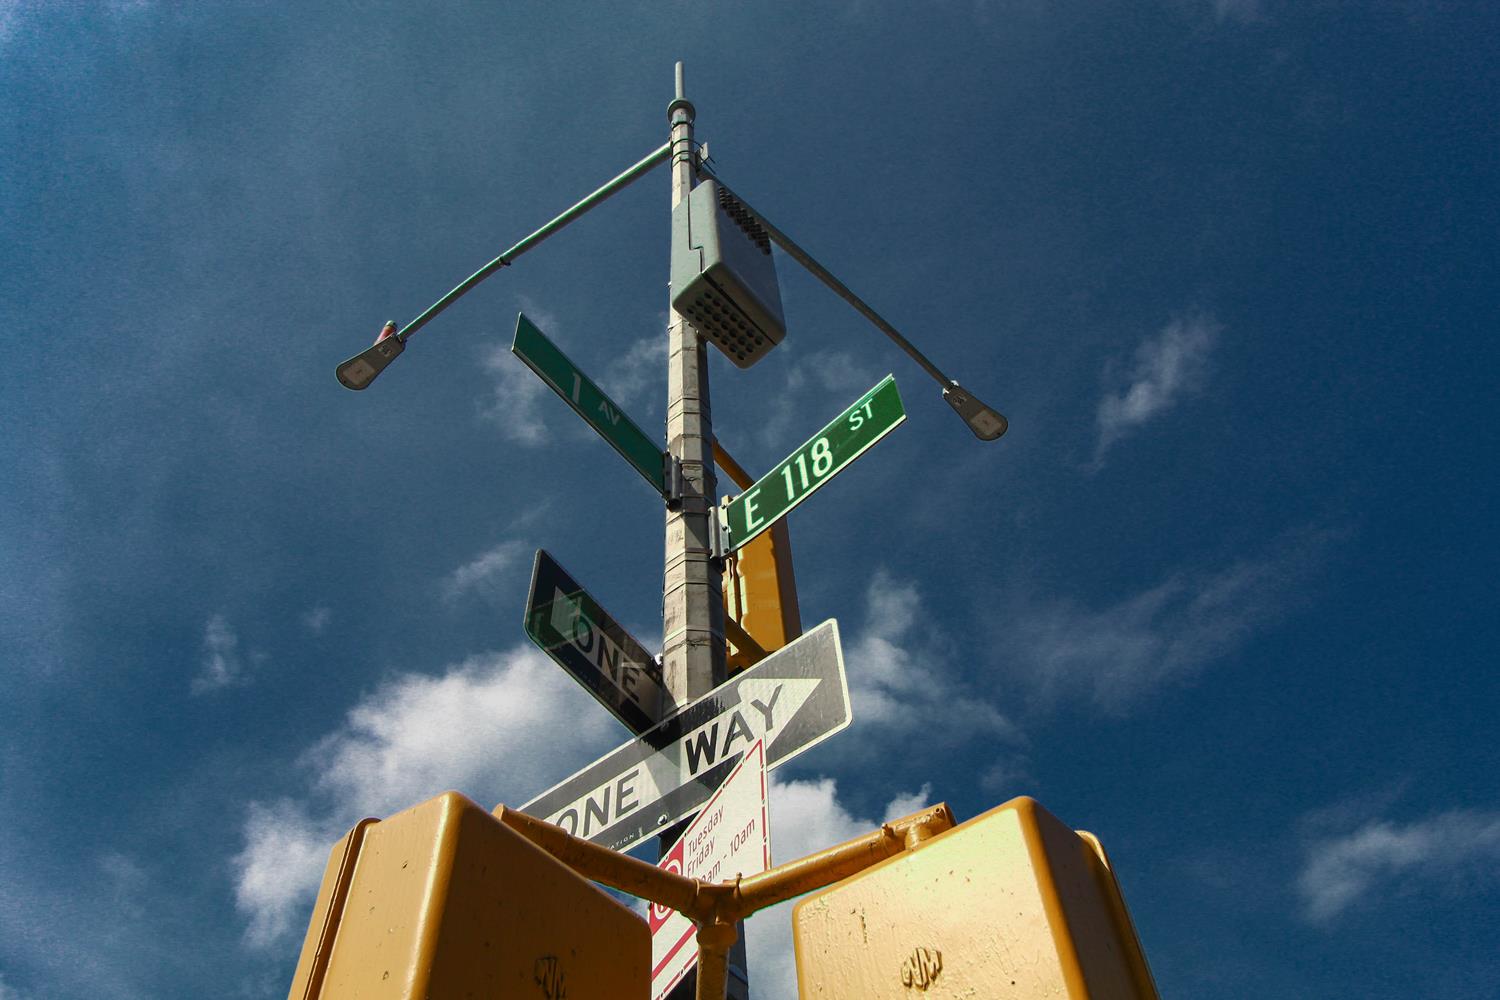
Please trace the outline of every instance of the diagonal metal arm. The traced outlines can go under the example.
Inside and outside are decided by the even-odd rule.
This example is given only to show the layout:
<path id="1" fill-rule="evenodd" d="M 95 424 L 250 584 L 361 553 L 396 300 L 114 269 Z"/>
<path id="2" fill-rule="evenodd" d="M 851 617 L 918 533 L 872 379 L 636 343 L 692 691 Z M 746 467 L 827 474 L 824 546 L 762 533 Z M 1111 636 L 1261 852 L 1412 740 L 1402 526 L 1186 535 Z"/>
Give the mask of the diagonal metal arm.
<path id="1" fill-rule="evenodd" d="M 976 435 L 984 440 L 993 440 L 1005 433 L 1009 423 L 1004 416 L 981 402 L 946 375 L 891 324 L 743 198 L 707 167 L 700 165 L 700 169 L 733 195 L 740 203 L 764 228 L 771 239 L 789 255 L 885 334 L 943 387 L 944 398 L 965 420 Z"/>
<path id="2" fill-rule="evenodd" d="M 573 221 L 670 158 L 671 146 L 669 141 L 485 265 L 446 294 L 402 329 L 396 332 L 394 323 L 388 323 L 375 344 L 339 365 L 336 374 L 340 382 L 348 388 L 358 390 L 366 388 L 403 350 L 407 339 L 483 280 Z"/>
<path id="3" fill-rule="evenodd" d="M 510 264 L 513 260 L 667 160 L 670 154 L 670 143 L 665 143 L 631 167 L 489 262 L 445 295 L 400 331 L 397 335 L 403 342 L 464 294 L 495 271 Z"/>

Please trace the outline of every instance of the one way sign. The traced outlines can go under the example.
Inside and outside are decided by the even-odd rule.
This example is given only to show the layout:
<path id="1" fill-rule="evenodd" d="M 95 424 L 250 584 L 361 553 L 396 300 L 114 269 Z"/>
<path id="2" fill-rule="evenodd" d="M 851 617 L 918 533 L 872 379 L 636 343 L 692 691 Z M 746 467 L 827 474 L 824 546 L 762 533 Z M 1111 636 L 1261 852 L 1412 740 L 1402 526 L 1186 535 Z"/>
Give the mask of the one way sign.
<path id="1" fill-rule="evenodd" d="M 836 620 L 830 619 L 612 752 L 520 807 L 522 811 L 557 825 L 575 835 L 615 850 L 625 850 L 696 811 L 712 796 L 744 754 L 758 740 L 765 741 L 766 767 L 770 770 L 850 725 L 850 702 Z"/>
<path id="2" fill-rule="evenodd" d="M 525 631 L 531 639 L 588 690 L 635 734 L 652 728 L 663 716 L 663 705 L 671 703 L 662 685 L 661 669 L 649 652 L 592 598 L 547 551 L 537 549 L 524 622 Z"/>

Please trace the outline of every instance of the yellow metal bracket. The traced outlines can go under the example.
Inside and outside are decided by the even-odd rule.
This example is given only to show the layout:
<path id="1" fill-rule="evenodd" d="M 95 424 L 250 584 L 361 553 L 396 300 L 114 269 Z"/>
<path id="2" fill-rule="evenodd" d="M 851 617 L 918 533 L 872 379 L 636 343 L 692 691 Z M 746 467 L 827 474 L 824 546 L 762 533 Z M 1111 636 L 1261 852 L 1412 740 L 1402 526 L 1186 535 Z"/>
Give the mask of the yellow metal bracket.
<path id="1" fill-rule="evenodd" d="M 737 938 L 736 923 L 759 910 L 835 883 L 909 849 L 956 824 L 948 805 L 939 804 L 886 824 L 873 832 L 758 874 L 718 883 L 689 879 L 575 836 L 554 825 L 500 804 L 493 812 L 499 820 L 583 876 L 612 888 L 668 906 L 686 915 L 698 926 L 699 962 L 696 1000 L 724 1000 L 728 951 Z"/>

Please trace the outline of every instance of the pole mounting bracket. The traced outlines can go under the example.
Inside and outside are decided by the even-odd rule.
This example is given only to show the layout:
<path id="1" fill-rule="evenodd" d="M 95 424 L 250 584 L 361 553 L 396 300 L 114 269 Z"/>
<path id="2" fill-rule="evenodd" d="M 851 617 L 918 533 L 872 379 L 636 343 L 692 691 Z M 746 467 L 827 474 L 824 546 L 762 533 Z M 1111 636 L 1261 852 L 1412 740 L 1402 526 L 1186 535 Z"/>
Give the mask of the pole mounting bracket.
<path id="1" fill-rule="evenodd" d="M 722 563 L 731 551 L 731 535 L 726 516 L 725 509 L 730 497 L 726 497 L 720 505 L 715 506 L 710 509 L 710 557 Z"/>
<path id="2" fill-rule="evenodd" d="M 681 459 L 667 451 L 663 456 L 663 476 L 667 508 L 674 511 L 680 509 L 686 493 L 686 482 Z"/>

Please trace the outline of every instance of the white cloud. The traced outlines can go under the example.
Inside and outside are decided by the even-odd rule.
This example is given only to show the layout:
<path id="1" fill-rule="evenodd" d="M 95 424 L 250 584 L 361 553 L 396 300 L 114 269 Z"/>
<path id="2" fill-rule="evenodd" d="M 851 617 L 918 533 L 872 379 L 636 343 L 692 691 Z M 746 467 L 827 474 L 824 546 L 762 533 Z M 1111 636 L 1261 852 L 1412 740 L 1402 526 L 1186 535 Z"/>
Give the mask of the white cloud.
<path id="1" fill-rule="evenodd" d="M 834 779 L 780 781 L 773 772 L 768 790 L 773 859 L 777 864 L 793 860 L 877 829 L 882 821 L 855 818 L 838 800 Z M 751 915 L 745 927 L 753 997 L 793 997 L 798 996 L 790 914 L 796 901 L 788 901 Z M 917 793 L 896 795 L 885 811 L 886 818 L 896 818 L 919 809 L 930 791 L 926 785 Z"/>
<path id="2" fill-rule="evenodd" d="M 141 900 L 150 886 L 149 876 L 143 867 L 131 857 L 115 850 L 104 854 L 96 861 L 102 875 L 101 888 L 109 890 L 112 912 L 122 919 L 139 919 L 145 916 L 146 910 Z"/>
<path id="3" fill-rule="evenodd" d="M 520 312 L 524 313 L 533 324 L 553 341 L 560 343 L 565 333 L 563 325 L 556 312 L 541 305 L 537 299 L 527 295 L 520 295 L 518 299 Z"/>
<path id="4" fill-rule="evenodd" d="M 28 1000 L 32 997 L 87 997 L 102 1000 L 141 1000 L 162 995 L 151 982 L 161 977 L 161 964 L 162 922 L 146 919 L 155 885 L 136 861 L 115 851 L 98 856 L 55 857 L 55 844 L 17 839 L 18 823 L 0 823 L 0 961 L 11 967 L 0 971 L 0 1000 Z M 16 802 L 0 801 L 0 815 L 17 815 Z"/>
<path id="5" fill-rule="evenodd" d="M 771 822 L 773 861 L 779 865 L 857 836 L 878 826 L 879 821 L 855 819 L 838 800 L 836 780 L 828 777 L 805 780 L 782 780 L 773 772 L 768 790 Z"/>
<path id="6" fill-rule="evenodd" d="M 897 733 L 924 732 L 936 743 L 956 743 L 983 734 L 1013 741 L 1021 740 L 1019 729 L 990 702 L 963 684 L 938 650 L 921 646 L 915 633 L 922 615 L 920 598 L 914 586 L 896 581 L 883 569 L 876 573 L 867 590 L 865 626 L 846 652 L 853 713 L 864 735 L 871 736 L 879 729 Z"/>
<path id="7" fill-rule="evenodd" d="M 541 401 L 551 392 L 542 381 L 511 353 L 508 346 L 501 344 L 488 348 L 481 358 L 482 366 L 494 379 L 489 398 L 481 402 L 479 408 L 482 418 L 495 424 L 504 438 L 519 444 L 533 447 L 543 445 L 548 439 L 548 428 L 541 414 Z"/>
<path id="8" fill-rule="evenodd" d="M 1096 418 L 1098 437 L 1094 458 L 1094 467 L 1101 464 L 1105 453 L 1116 441 L 1170 408 L 1186 395 L 1200 389 L 1206 374 L 1208 355 L 1222 328 L 1210 317 L 1194 316 L 1172 321 L 1154 336 L 1146 339 L 1136 350 L 1131 368 L 1122 381 L 1116 373 L 1106 372 L 1106 380 L 1124 382 L 1118 390 L 1105 395 L 1098 405 Z"/>
<path id="9" fill-rule="evenodd" d="M 770 395 L 777 400 L 777 405 L 758 414 L 756 437 L 759 446 L 779 456 L 825 422 L 837 416 L 840 409 L 876 383 L 880 377 L 864 360 L 842 351 L 824 350 L 799 356 L 787 367 L 782 389 Z"/>
<path id="10" fill-rule="evenodd" d="M 1308 533 L 1294 537 L 1266 558 L 1239 561 L 1215 572 L 1173 574 L 1163 581 L 1096 611 L 1065 599 L 1037 602 L 1018 595 L 1010 597 L 1011 614 L 1003 626 L 1008 667 L 1044 700 L 1073 695 L 1088 697 L 1101 709 L 1119 713 L 1162 684 L 1190 676 L 1212 662 L 1231 654 L 1284 611 L 1326 540 L 1326 536 Z"/>
<path id="11" fill-rule="evenodd" d="M 281 946 L 291 931 L 301 932 L 331 846 L 362 816 L 386 816 L 453 788 L 486 805 L 523 802 L 569 772 L 557 763 L 589 761 L 615 739 L 615 725 L 604 710 L 579 710 L 589 697 L 539 652 L 528 646 L 469 659 L 435 676 L 410 672 L 396 677 L 354 705 L 341 726 L 308 749 L 300 763 L 310 777 L 305 794 L 270 803 L 252 802 L 244 828 L 244 847 L 233 859 L 236 905 L 247 920 L 246 942 L 257 947 Z"/>
<path id="12" fill-rule="evenodd" d="M 868 357 L 857 357 L 845 351 L 831 350 L 819 350 L 798 358 L 795 366 L 787 371 L 786 387 L 788 391 L 810 390 L 819 397 L 855 395 L 871 388 L 881 376 L 868 365 Z"/>
<path id="13" fill-rule="evenodd" d="M 544 776 L 555 770 L 555 761 L 586 762 L 593 747 L 616 732 L 617 723 L 550 660 L 528 645 L 503 654 L 474 658 L 436 677 L 410 673 L 391 682 L 351 710 L 342 729 L 321 741 L 308 757 L 319 764 L 318 787 L 340 802 L 359 803 L 365 810 L 388 811 L 409 806 L 447 788 L 472 788 L 517 801 L 544 790 Z M 595 711 L 576 712 L 581 703 Z"/>
<path id="14" fill-rule="evenodd" d="M 999 760 L 986 769 L 979 779 L 980 787 L 987 792 L 998 793 L 1003 801 L 1020 794 L 1032 794 L 1022 789 L 1035 789 L 1037 782 L 1028 769 L 1028 764 L 1024 757 L 1019 756 Z"/>
<path id="15" fill-rule="evenodd" d="M 613 400 L 628 412 L 631 405 L 644 400 L 651 390 L 657 389 L 665 396 L 667 341 L 665 332 L 642 337 L 623 352 L 616 355 L 606 366 L 599 379 L 601 385 Z"/>
<path id="16" fill-rule="evenodd" d="M 491 594 L 500 582 L 500 577 L 517 563 L 528 551 L 527 545 L 521 541 L 511 540 L 500 543 L 469 562 L 457 568 L 445 578 L 443 586 L 445 596 L 451 601 L 472 591 Z"/>
<path id="17" fill-rule="evenodd" d="M 1327 924 L 1374 892 L 1461 891 L 1494 879 L 1495 864 L 1500 861 L 1500 810 L 1457 809 L 1403 825 L 1386 820 L 1371 820 L 1348 834 L 1318 839 L 1309 846 L 1296 886 L 1307 920 Z"/>
<path id="18" fill-rule="evenodd" d="M 191 693 L 195 695 L 214 691 L 246 682 L 244 662 L 240 654 L 238 637 L 223 614 L 215 614 L 205 623 L 200 674 L 191 681 Z"/>
<path id="19" fill-rule="evenodd" d="M 899 795 L 889 802 L 882 822 L 890 822 L 921 810 L 931 805 L 931 783 L 924 783 L 918 791 L 909 794 Z"/>
<path id="20" fill-rule="evenodd" d="M 250 917 L 245 938 L 256 947 L 270 947 L 308 918 L 306 902 L 319 883 L 332 845 L 338 839 L 321 825 L 312 822 L 301 805 L 286 799 L 269 805 L 251 801 L 245 828 L 245 847 L 232 861 L 238 876 L 235 892 L 237 907 Z"/>
<path id="21" fill-rule="evenodd" d="M 331 609 L 323 605 L 319 605 L 303 613 L 302 622 L 305 628 L 314 635 L 321 635 L 325 630 L 331 619 Z"/>

